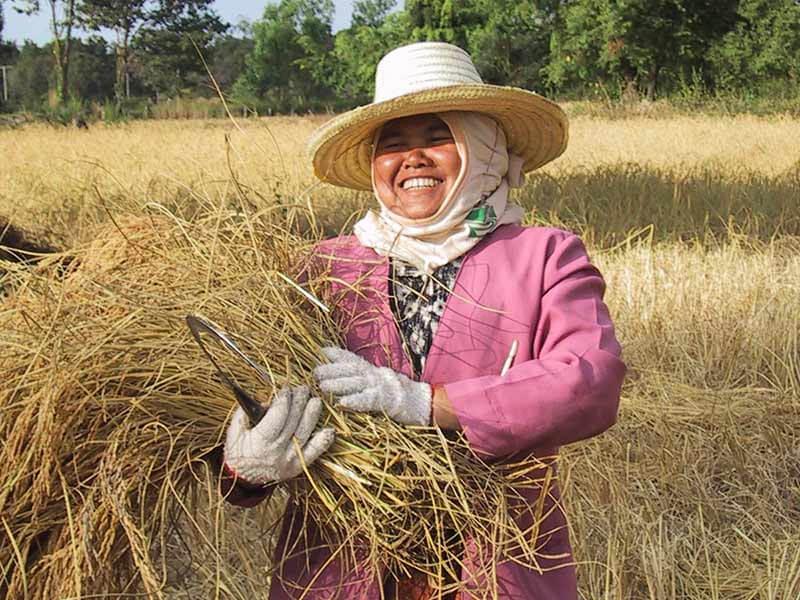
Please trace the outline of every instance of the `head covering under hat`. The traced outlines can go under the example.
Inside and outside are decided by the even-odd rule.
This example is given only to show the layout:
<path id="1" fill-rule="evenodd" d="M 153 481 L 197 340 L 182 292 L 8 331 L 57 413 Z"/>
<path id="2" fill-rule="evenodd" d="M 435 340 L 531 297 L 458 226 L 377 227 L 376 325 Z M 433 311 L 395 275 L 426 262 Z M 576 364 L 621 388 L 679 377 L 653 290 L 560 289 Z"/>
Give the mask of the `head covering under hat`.
<path id="1" fill-rule="evenodd" d="M 468 53 L 454 45 L 440 42 L 421 42 L 400 47 L 386 54 L 377 66 L 374 102 L 335 117 L 322 126 L 310 137 L 309 146 L 315 175 L 323 181 L 336 185 L 361 190 L 370 190 L 372 147 L 375 131 L 390 120 L 415 114 L 465 111 L 482 113 L 494 119 L 505 132 L 509 153 L 522 159 L 522 173 L 536 169 L 562 154 L 568 141 L 568 120 L 562 109 L 555 103 L 531 91 L 483 83 Z"/>
<path id="2" fill-rule="evenodd" d="M 422 272 L 429 274 L 467 252 L 483 238 L 501 225 L 521 222 L 524 212 L 522 208 L 509 202 L 509 189 L 522 184 L 522 159 L 508 152 L 505 134 L 494 119 L 480 113 L 460 111 L 449 111 L 435 115 L 445 122 L 452 133 L 461 162 L 458 176 L 436 213 L 425 219 L 408 219 L 393 212 L 383 204 L 376 187 L 374 191 L 381 207 L 379 213 L 370 210 L 354 227 L 354 233 L 362 245 L 373 249 L 379 254 L 392 257 L 413 265 Z"/>

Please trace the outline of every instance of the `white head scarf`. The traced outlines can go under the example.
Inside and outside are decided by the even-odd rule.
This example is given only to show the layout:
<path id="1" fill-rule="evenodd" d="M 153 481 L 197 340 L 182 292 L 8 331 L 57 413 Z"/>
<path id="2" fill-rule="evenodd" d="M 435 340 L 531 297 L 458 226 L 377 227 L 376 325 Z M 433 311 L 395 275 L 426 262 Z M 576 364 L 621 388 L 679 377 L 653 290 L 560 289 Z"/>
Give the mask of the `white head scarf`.
<path id="1" fill-rule="evenodd" d="M 522 159 L 508 153 L 505 134 L 500 126 L 490 117 L 474 112 L 452 111 L 436 115 L 449 126 L 461 160 L 459 175 L 436 213 L 427 219 L 416 220 L 405 218 L 387 209 L 378 196 L 373 173 L 373 189 L 381 207 L 379 215 L 372 211 L 354 225 L 354 233 L 361 244 L 384 256 L 391 256 L 411 264 L 428 274 L 465 253 L 500 225 L 520 222 L 524 213 L 521 207 L 508 202 L 509 188 L 522 185 Z M 379 130 L 374 138 L 377 143 L 380 134 Z"/>

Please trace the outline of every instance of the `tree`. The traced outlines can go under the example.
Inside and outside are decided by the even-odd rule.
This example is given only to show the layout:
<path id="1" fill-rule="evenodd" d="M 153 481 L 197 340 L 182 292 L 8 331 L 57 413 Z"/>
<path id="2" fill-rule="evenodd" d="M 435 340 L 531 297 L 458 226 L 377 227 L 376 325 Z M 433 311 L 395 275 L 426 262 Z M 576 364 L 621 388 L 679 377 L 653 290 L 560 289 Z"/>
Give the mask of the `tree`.
<path id="1" fill-rule="evenodd" d="M 543 86 L 543 71 L 550 59 L 550 42 L 556 26 L 556 2 L 543 2 L 539 0 L 483 0 L 478 10 L 484 17 L 482 25 L 468 32 L 468 48 L 479 71 L 485 81 L 502 85 L 510 85 L 531 89 L 541 90 Z"/>
<path id="2" fill-rule="evenodd" d="M 11 79 L 13 69 L 0 73 L 0 108 L 5 110 L 13 103 L 12 99 L 13 95 L 13 82 L 10 86 L 8 81 L 2 81 L 3 77 L 7 77 Z M 0 39 L 0 65 L 13 65 L 18 59 L 19 51 L 15 43 L 11 42 L 5 42 Z M 5 85 L 5 91 L 10 92 L 7 101 L 3 93 Z"/>
<path id="3" fill-rule="evenodd" d="M 485 17 L 481 12 L 478 0 L 405 0 L 405 10 L 412 28 L 411 39 L 415 41 L 442 41 L 451 43 L 463 48 L 468 48 L 468 39 L 471 32 L 481 27 Z"/>
<path id="4" fill-rule="evenodd" d="M 720 39 L 710 52 L 710 59 L 716 75 L 716 83 L 720 88 L 735 89 L 751 88 L 755 84 L 779 80 L 787 81 L 795 87 L 800 83 L 800 4 L 792 0 L 741 0 L 736 10 L 736 25 Z"/>
<path id="5" fill-rule="evenodd" d="M 210 65 L 211 71 L 221 90 L 230 91 L 233 85 L 245 70 L 247 56 L 253 51 L 254 44 L 251 37 L 238 37 L 228 34 L 217 36 L 210 50 L 212 59 Z"/>
<path id="6" fill-rule="evenodd" d="M 712 4 L 704 0 L 577 0 L 562 7 L 557 34 L 553 36 L 552 59 L 546 70 L 552 83 L 562 85 L 584 84 L 607 80 L 622 85 L 627 92 L 642 92 L 649 98 L 654 98 L 665 73 L 675 82 L 694 72 L 702 71 L 708 47 L 730 27 L 737 0 L 720 0 Z"/>
<path id="7" fill-rule="evenodd" d="M 226 31 L 227 27 L 210 7 L 212 0 L 162 0 L 161 6 L 150 13 L 146 24 L 140 28 L 134 39 L 133 44 L 137 52 L 144 82 L 153 89 L 174 94 L 187 87 L 197 88 L 203 82 L 207 82 L 207 73 L 202 60 L 210 61 L 210 46 L 216 36 Z"/>
<path id="8" fill-rule="evenodd" d="M 31 110 L 38 110 L 46 99 L 51 82 L 50 75 L 54 72 L 52 68 L 52 49 L 50 44 L 40 47 L 27 40 L 21 47 L 13 69 L 9 70 L 9 76 L 11 100 L 16 106 Z"/>
<path id="9" fill-rule="evenodd" d="M 116 36 L 116 73 L 115 94 L 118 101 L 128 96 L 133 46 L 140 51 L 139 62 L 144 66 L 148 82 L 157 89 L 164 89 L 166 81 L 171 89 L 178 88 L 184 84 L 186 78 L 179 75 L 193 70 L 186 68 L 188 56 L 198 56 L 188 36 L 191 31 L 202 49 L 216 33 L 224 30 L 224 26 L 210 7 L 211 0 L 81 0 L 80 10 L 82 22 L 91 30 L 98 31 L 105 29 L 113 31 Z M 161 68 L 165 73 L 156 73 Z M 178 80 L 174 81 L 177 72 Z"/>
<path id="10" fill-rule="evenodd" d="M 3 2 L 0 0 L 0 65 L 7 65 L 15 62 L 18 52 L 16 44 L 3 41 L 2 32 L 3 34 L 4 25 Z M 2 102 L 2 97 L 0 94 L 0 102 Z"/>
<path id="11" fill-rule="evenodd" d="M 329 83 L 333 66 L 329 58 L 333 45 L 332 25 L 333 13 L 333 0 L 282 0 L 278 5 L 266 5 L 262 18 L 253 24 L 254 45 L 252 53 L 247 58 L 245 71 L 234 87 L 235 95 L 247 102 L 259 102 L 269 109 L 283 112 L 319 108 L 330 99 Z"/>
<path id="12" fill-rule="evenodd" d="M 355 0 L 353 7 L 353 14 L 351 22 L 351 27 L 366 27 L 376 29 L 380 28 L 391 11 L 397 4 L 397 0 Z"/>
<path id="13" fill-rule="evenodd" d="M 56 97 L 59 102 L 65 102 L 68 98 L 70 60 L 73 28 L 76 24 L 76 0 L 47 0 L 50 11 L 50 26 L 53 37 L 52 48 L 56 73 Z M 17 0 L 19 6 L 14 6 L 17 11 L 26 14 L 38 13 L 41 8 L 41 0 Z"/>
<path id="14" fill-rule="evenodd" d="M 80 7 L 80 17 L 83 24 L 90 30 L 97 31 L 108 29 L 114 32 L 116 38 L 115 51 L 116 55 L 115 82 L 115 95 L 118 101 L 129 95 L 130 43 L 135 32 L 147 18 L 147 10 L 148 0 L 82 0 Z"/>
<path id="15" fill-rule="evenodd" d="M 405 12 L 389 14 L 392 3 L 378 1 L 356 3 L 351 28 L 337 32 L 332 60 L 333 68 L 329 82 L 330 87 L 334 90 L 340 107 L 344 108 L 369 102 L 373 96 L 375 71 L 380 58 L 391 49 L 409 41 L 410 28 L 407 16 Z"/>
<path id="16" fill-rule="evenodd" d="M 75 97 L 85 100 L 95 100 L 100 101 L 112 96 L 114 92 L 114 53 L 105 39 L 99 36 L 91 36 L 85 40 L 77 39 L 73 41 L 72 72 L 70 94 Z"/>

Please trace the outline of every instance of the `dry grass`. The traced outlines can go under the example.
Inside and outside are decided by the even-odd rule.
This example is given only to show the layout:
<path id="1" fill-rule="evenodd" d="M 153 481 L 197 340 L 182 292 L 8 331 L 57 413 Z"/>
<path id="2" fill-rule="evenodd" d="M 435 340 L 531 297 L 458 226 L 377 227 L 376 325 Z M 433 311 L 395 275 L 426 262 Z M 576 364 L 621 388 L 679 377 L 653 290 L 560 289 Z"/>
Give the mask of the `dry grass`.
<path id="1" fill-rule="evenodd" d="M 232 405 L 231 393 L 211 377 L 210 364 L 200 358 L 184 324 L 186 314 L 207 313 L 238 338 L 242 348 L 268 370 L 272 381 L 246 387 L 268 398 L 284 384 L 310 383 L 309 373 L 322 357 L 318 347 L 339 341 L 333 321 L 312 306 L 303 307 L 304 297 L 285 277 L 301 270 L 311 241 L 291 235 L 275 214 L 252 215 L 209 207 L 191 222 L 167 216 L 156 206 L 148 216 L 117 219 L 86 247 L 44 260 L 31 271 L 18 265 L 1 281 L 9 290 L 0 310 L 0 369 L 4 374 L 0 403 L 4 418 L 0 433 L 5 442 L 0 454 L 0 515 L 10 543 L 0 545 L 0 589 L 12 597 L 75 597 L 144 591 L 151 596 L 162 596 L 160 571 L 168 559 L 164 540 L 177 534 L 171 524 L 183 510 L 184 527 L 195 519 L 196 504 L 185 499 L 197 483 L 209 480 L 203 460 L 219 442 Z M 548 561 L 529 542 L 548 527 L 546 517 L 561 508 L 548 493 L 554 475 L 549 457 L 514 464 L 488 465 L 473 456 L 464 437 L 448 440 L 438 428 L 405 428 L 387 419 L 325 407 L 322 425 L 334 427 L 338 435 L 332 448 L 312 466 L 307 476 L 286 483 L 299 513 L 326 525 L 320 532 L 349 569 L 360 568 L 379 577 L 384 568 L 401 577 L 415 571 L 428 572 L 448 592 L 447 568 L 462 561 L 459 550 L 473 540 L 481 563 L 471 569 L 477 579 L 492 566 L 485 544 L 533 569 Z M 325 302 L 335 306 L 337 296 L 327 293 L 326 269 L 312 265 L 306 287 Z M 527 488 L 541 491 L 543 502 L 515 521 L 513 498 Z"/>
<path id="2" fill-rule="evenodd" d="M 560 160 L 532 178 L 519 199 L 533 211 L 528 222 L 555 223 L 581 232 L 608 282 L 607 297 L 630 369 L 618 425 L 601 437 L 565 449 L 562 474 L 584 599 L 721 599 L 796 600 L 800 595 L 800 224 L 796 205 L 800 196 L 800 121 L 783 118 L 636 118 L 608 121 L 579 117 L 573 121 L 570 151 Z M 369 203 L 369 196 L 315 186 L 301 152 L 304 139 L 318 119 L 273 119 L 245 123 L 244 135 L 225 122 L 138 123 L 83 132 L 36 127 L 0 132 L 0 187 L 0 212 L 49 230 L 65 246 L 89 241 L 111 214 L 128 213 L 154 199 L 192 223 L 209 196 L 256 210 L 271 206 L 275 221 L 285 224 L 291 206 L 312 204 L 327 234 L 345 228 L 351 213 Z M 150 550 L 168 552 L 172 560 L 153 577 L 169 597 L 260 598 L 268 585 L 269 547 L 263 536 L 277 507 L 247 512 L 220 506 L 213 485 L 201 476 L 194 524 L 187 520 Z M 299 221 L 293 231 L 302 236 L 306 226 Z"/>
<path id="3" fill-rule="evenodd" d="M 606 435 L 567 450 L 572 478 L 567 510 L 577 534 L 578 557 L 591 561 L 580 570 L 585 598 L 680 598 L 792 600 L 800 593 L 800 296 L 800 239 L 756 249 L 741 244 L 710 251 L 682 246 L 639 247 L 597 259 L 609 283 L 609 299 L 631 373 L 626 386 L 619 424 Z"/>
<path id="4" fill-rule="evenodd" d="M 18 225 L 46 226 L 68 246 L 91 238 L 94 225 L 107 219 L 101 202 L 139 206 L 151 200 L 182 210 L 218 193 L 235 196 L 230 181 L 231 171 L 241 180 L 250 201 L 257 206 L 311 202 L 322 209 L 318 216 L 329 234 L 339 229 L 349 213 L 371 203 L 369 196 L 316 184 L 303 153 L 307 137 L 322 117 L 280 118 L 241 121 L 241 130 L 225 120 L 137 122 L 113 126 L 99 124 L 87 131 L 32 125 L 19 130 L 0 130 L 0 214 L 11 214 Z M 679 228 L 674 224 L 690 212 L 693 226 L 702 230 L 704 210 L 716 206 L 719 213 L 711 212 L 712 225 L 726 221 L 729 214 L 737 221 L 748 206 L 769 216 L 789 204 L 794 208 L 800 162 L 800 120 L 782 117 L 766 118 L 742 116 L 729 118 L 679 117 L 661 120 L 648 117 L 613 120 L 576 117 L 571 124 L 570 145 L 564 156 L 541 171 L 519 195 L 527 206 L 535 206 L 573 228 L 596 227 L 617 233 L 648 224 L 646 211 L 662 207 L 675 213 L 675 218 L 654 220 L 657 227 Z M 606 209 L 617 207 L 624 218 L 632 209 L 643 218 L 613 219 Z M 581 207 L 599 207 L 599 215 Z"/>

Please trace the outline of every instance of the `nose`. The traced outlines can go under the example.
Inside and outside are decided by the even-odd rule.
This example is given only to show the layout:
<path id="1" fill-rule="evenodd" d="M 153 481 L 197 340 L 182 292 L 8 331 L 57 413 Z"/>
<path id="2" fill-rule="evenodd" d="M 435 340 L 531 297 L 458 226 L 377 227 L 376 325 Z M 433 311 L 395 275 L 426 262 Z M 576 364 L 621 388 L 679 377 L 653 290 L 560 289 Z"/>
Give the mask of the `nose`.
<path id="1" fill-rule="evenodd" d="M 424 148 L 413 148 L 408 151 L 404 159 L 403 166 L 409 168 L 416 168 L 428 166 L 432 166 L 432 161 L 429 156 L 425 153 Z"/>

